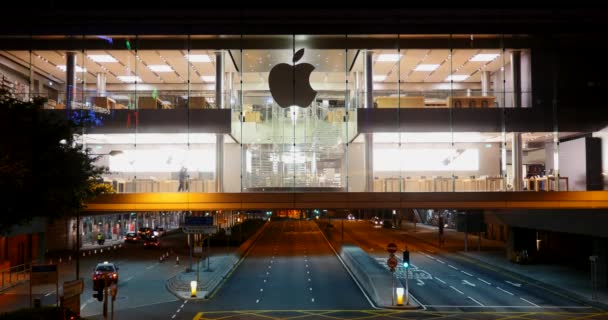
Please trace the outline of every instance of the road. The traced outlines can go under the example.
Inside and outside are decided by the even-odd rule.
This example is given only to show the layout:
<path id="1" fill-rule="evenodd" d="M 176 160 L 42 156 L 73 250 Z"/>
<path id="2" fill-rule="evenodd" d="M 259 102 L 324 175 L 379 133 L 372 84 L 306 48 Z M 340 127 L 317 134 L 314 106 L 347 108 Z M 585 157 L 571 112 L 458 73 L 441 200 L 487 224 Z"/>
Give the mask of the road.
<path id="1" fill-rule="evenodd" d="M 430 310 L 460 311 L 468 311 L 483 310 L 500 312 L 513 311 L 523 311 L 587 312 L 595 310 L 591 307 L 538 285 L 529 283 L 517 278 L 471 260 L 460 258 L 457 254 L 440 253 L 432 246 L 418 240 L 402 230 L 381 228 L 366 221 L 345 221 L 345 239 L 353 242 L 373 256 L 384 266 L 387 256 L 386 245 L 393 241 L 400 247 L 397 255 L 400 259 L 406 243 L 410 252 L 412 268 L 410 268 L 410 290 L 415 297 Z M 397 271 L 397 276 L 403 283 L 405 278 L 405 269 L 401 267 Z"/>
<path id="2" fill-rule="evenodd" d="M 125 244 L 121 249 L 100 251 L 80 259 L 80 269 L 81 277 L 84 281 L 84 290 L 81 296 L 81 316 L 89 317 L 101 314 L 103 304 L 93 297 L 92 278 L 96 264 L 105 261 L 114 262 L 119 268 L 118 292 L 114 307 L 117 319 L 125 310 L 170 302 L 175 304 L 179 302 L 177 298 L 165 289 L 165 280 L 184 269 L 184 265 L 180 267 L 171 262 L 158 263 L 161 251 L 152 249 L 148 250 L 144 249 L 142 244 Z M 29 284 L 25 282 L 0 294 L 0 310 L 10 310 L 29 306 Z M 33 287 L 33 298 L 40 298 L 43 305 L 53 305 L 56 300 L 56 294 L 55 285 L 45 285 Z M 59 265 L 60 289 L 63 281 L 75 280 L 75 259 L 70 262 L 64 257 L 63 263 Z M 166 249 L 180 247 L 184 240 L 182 235 L 170 235 L 161 239 L 162 244 Z M 166 310 L 166 319 L 172 314 Z M 163 314 L 156 313 L 155 317 Z M 107 308 L 110 310 L 110 303 Z"/>

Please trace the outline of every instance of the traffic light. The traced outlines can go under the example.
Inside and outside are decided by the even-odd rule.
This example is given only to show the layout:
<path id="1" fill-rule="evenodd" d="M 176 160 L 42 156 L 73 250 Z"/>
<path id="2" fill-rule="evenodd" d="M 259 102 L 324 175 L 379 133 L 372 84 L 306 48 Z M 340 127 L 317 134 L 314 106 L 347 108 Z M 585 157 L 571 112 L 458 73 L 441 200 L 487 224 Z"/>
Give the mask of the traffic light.
<path id="1" fill-rule="evenodd" d="M 408 250 L 407 250 L 403 252 L 403 265 L 406 269 L 407 268 L 410 266 L 410 255 Z"/>

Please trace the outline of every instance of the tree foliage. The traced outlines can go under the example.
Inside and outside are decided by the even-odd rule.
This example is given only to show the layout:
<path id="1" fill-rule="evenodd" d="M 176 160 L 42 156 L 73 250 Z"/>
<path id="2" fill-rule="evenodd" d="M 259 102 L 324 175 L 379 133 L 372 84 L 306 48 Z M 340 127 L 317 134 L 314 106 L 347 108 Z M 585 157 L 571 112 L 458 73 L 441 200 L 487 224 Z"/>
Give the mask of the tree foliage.
<path id="1" fill-rule="evenodd" d="M 45 99 L 37 98 L 26 102 L 13 98 L 7 91 L 0 91 L 0 177 L 0 194 L 4 200 L 0 203 L 0 233 L 7 232 L 14 225 L 27 224 L 33 217 L 46 217 L 52 219 L 64 216 L 74 215 L 83 208 L 86 202 L 101 193 L 111 192 L 107 187 L 98 185 L 100 176 L 107 169 L 93 165 L 96 158 L 91 158 L 88 153 L 77 140 L 77 134 L 82 133 L 87 124 L 80 112 L 70 115 L 66 112 L 43 110 Z"/>

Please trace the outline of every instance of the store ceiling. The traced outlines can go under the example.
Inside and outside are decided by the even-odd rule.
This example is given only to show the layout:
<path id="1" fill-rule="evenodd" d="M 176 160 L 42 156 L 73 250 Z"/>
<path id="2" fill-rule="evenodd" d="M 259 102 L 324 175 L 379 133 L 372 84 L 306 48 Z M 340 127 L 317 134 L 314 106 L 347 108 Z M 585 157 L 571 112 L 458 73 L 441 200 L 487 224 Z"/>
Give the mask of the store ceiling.
<path id="1" fill-rule="evenodd" d="M 186 50 L 139 50 L 136 57 L 135 51 L 119 50 L 92 50 L 76 53 L 78 82 L 83 80 L 87 83 L 96 83 L 96 73 L 103 72 L 107 73 L 107 84 L 122 84 L 121 76 L 137 76 L 142 80 L 137 83 L 156 84 L 187 84 L 188 78 L 192 84 L 213 84 L 215 72 L 215 50 L 191 50 L 190 55 L 197 55 L 198 61 L 188 61 Z M 378 50 L 373 52 L 375 83 L 395 83 L 400 80 L 407 83 L 449 83 L 448 76 L 452 74 L 465 76 L 462 82 L 481 82 L 481 70 L 496 72 L 509 62 L 509 54 L 504 54 L 498 49 L 456 49 L 451 52 L 447 49 L 408 49 L 399 51 L 395 50 Z M 347 75 L 346 70 L 350 70 L 349 77 L 354 77 L 352 71 L 363 71 L 363 51 L 359 52 L 354 62 L 343 50 L 307 49 L 299 63 L 311 63 L 316 67 L 311 76 L 311 82 L 344 83 Z M 230 54 L 226 54 L 226 72 L 242 70 L 244 83 L 266 83 L 271 67 L 279 63 L 292 63 L 293 50 L 282 50 L 242 50 L 243 58 L 237 57 L 233 61 L 242 61 L 242 65 L 235 66 Z M 27 51 L 4 51 L 0 54 L 27 67 L 31 62 L 39 73 L 58 82 L 63 82 L 65 71 L 60 67 L 66 64 L 65 51 L 32 51 L 32 55 Z M 489 54 L 490 61 L 475 61 L 478 54 Z M 92 56 L 100 56 L 113 61 L 109 62 L 93 60 Z M 427 71 L 415 70 L 420 65 L 426 65 Z M 241 55 L 238 50 L 230 53 Z M 351 50 L 348 55 L 352 57 Z"/>

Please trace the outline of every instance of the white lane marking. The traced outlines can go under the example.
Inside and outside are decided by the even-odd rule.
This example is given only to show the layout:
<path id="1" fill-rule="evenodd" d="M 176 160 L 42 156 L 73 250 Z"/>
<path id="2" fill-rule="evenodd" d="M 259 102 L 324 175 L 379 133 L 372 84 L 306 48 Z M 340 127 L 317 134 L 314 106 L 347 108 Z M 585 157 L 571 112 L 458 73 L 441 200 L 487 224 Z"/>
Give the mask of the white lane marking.
<path id="1" fill-rule="evenodd" d="M 497 286 L 496 288 L 508 294 L 513 296 L 514 294 L 506 290 L 502 289 L 502 288 Z"/>
<path id="2" fill-rule="evenodd" d="M 540 307 L 540 306 L 524 298 L 520 297 L 520 299 L 536 307 Z"/>
<path id="3" fill-rule="evenodd" d="M 266 279 L 264 279 L 263 282 L 266 283 Z"/>
<path id="4" fill-rule="evenodd" d="M 46 294 L 45 293 L 45 297 L 47 297 L 54 293 L 56 291 L 54 290 L 50 292 Z"/>
<path id="5" fill-rule="evenodd" d="M 465 294 L 463 292 L 452 286 L 449 287 L 461 294 Z"/>
<path id="6" fill-rule="evenodd" d="M 435 260 L 436 259 L 427 254 L 423 253 L 423 255 L 431 259 Z"/>
<path id="7" fill-rule="evenodd" d="M 520 287 L 523 285 L 519 283 L 515 283 L 510 281 L 505 280 L 505 282 L 510 284 L 516 287 Z"/>
<path id="8" fill-rule="evenodd" d="M 468 298 L 476 303 L 481 306 L 485 306 L 483 304 L 473 298 L 469 296 L 468 297 Z"/>
<path id="9" fill-rule="evenodd" d="M 263 288 L 262 289 L 261 287 L 260 292 L 263 292 Z"/>
<path id="10" fill-rule="evenodd" d="M 462 280 L 462 284 L 467 285 L 474 287 L 476 286 L 475 284 L 470 282 L 466 280 Z"/>
<path id="11" fill-rule="evenodd" d="M 446 282 L 436 277 L 435 278 L 436 280 L 442 282 L 440 283 L 446 284 Z"/>
<path id="12" fill-rule="evenodd" d="M 310 286 L 309 291 L 312 291 L 312 287 L 311 288 Z"/>
<path id="13" fill-rule="evenodd" d="M 532 306 L 486 306 L 482 307 L 473 305 L 463 305 L 465 306 L 457 305 L 425 305 L 426 307 L 439 308 L 499 308 L 522 309 L 526 309 L 537 308 Z M 543 309 L 592 309 L 595 307 L 587 306 L 542 306 Z"/>
<path id="14" fill-rule="evenodd" d="M 423 286 L 425 284 L 422 280 L 418 279 L 417 278 L 417 283 L 419 286 Z"/>
<path id="15" fill-rule="evenodd" d="M 483 279 L 479 278 L 477 278 L 478 280 L 482 282 L 488 284 L 486 285 L 491 285 L 491 283 Z"/>
<path id="16" fill-rule="evenodd" d="M 151 265 L 145 268 L 146 269 L 148 270 L 154 267 L 156 265 Z"/>
<path id="17" fill-rule="evenodd" d="M 127 282 L 133 279 L 134 277 L 135 276 L 131 276 L 129 277 L 124 281 Z"/>
<path id="18" fill-rule="evenodd" d="M 184 302 L 180 307 L 181 308 L 183 308 L 185 304 Z"/>
<path id="19" fill-rule="evenodd" d="M 473 275 L 467 272 L 461 270 L 461 272 L 467 275 L 472 277 Z"/>
<path id="20" fill-rule="evenodd" d="M 259 299 L 256 299 L 256 303 L 259 303 Z"/>
<path id="21" fill-rule="evenodd" d="M 176 313 L 179 313 L 181 310 L 181 308 L 179 308 Z"/>
<path id="22" fill-rule="evenodd" d="M 187 299 L 184 303 L 184 304 L 188 303 L 188 301 Z"/>
<path id="23" fill-rule="evenodd" d="M 312 297 L 311 302 L 315 302 L 315 299 L 313 298 Z"/>
<path id="24" fill-rule="evenodd" d="M 268 275 L 271 273 L 267 272 L 265 273 Z"/>
<path id="25" fill-rule="evenodd" d="M 436 261 L 442 264 L 445 264 L 445 262 L 439 259 L 435 259 Z"/>
<path id="26" fill-rule="evenodd" d="M 172 317 L 173 320 L 176 316 L 175 313 Z"/>
<path id="27" fill-rule="evenodd" d="M 448 264 L 449 267 L 455 270 L 457 270 L 459 269 L 453 266 Z"/>

